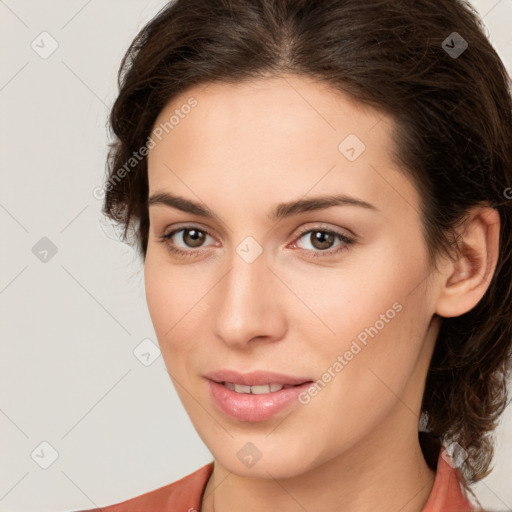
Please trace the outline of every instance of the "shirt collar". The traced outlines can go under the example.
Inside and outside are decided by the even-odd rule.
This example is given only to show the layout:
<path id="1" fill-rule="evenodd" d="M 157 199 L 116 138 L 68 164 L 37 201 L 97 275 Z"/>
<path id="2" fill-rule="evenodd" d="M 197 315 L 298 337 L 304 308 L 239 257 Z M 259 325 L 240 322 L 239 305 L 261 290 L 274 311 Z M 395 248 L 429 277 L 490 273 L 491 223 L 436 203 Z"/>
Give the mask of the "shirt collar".
<path id="1" fill-rule="evenodd" d="M 438 458 L 436 474 L 432 490 L 427 502 L 421 512 L 442 512 L 446 511 L 455 512 L 467 512 L 476 510 L 469 500 L 468 494 L 463 484 L 463 478 L 459 470 L 453 462 L 451 457 L 444 447 L 441 447 Z"/>

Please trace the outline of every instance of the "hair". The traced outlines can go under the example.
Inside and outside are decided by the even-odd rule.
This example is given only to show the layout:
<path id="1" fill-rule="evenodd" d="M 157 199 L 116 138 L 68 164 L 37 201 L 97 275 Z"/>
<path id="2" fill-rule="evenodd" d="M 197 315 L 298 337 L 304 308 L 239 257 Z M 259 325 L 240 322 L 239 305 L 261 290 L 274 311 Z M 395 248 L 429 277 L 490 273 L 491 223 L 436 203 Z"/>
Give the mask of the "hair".
<path id="1" fill-rule="evenodd" d="M 422 408 L 428 434 L 419 435 L 427 463 L 435 470 L 440 443 L 457 442 L 468 454 L 461 467 L 466 486 L 488 475 L 494 452 L 494 440 L 492 434 L 507 403 L 507 381 L 511 367 L 512 323 L 512 188 L 512 105 L 509 77 L 500 58 L 486 36 L 483 23 L 470 3 L 460 0 L 220 0 L 178 0 L 167 5 L 135 36 L 122 61 L 118 76 L 119 94 L 110 113 L 109 128 L 114 135 L 107 161 L 108 178 L 102 213 L 124 228 L 122 239 L 127 242 L 130 230 L 139 255 L 145 260 L 149 230 L 147 158 L 131 158 L 147 144 L 159 112 L 174 98 L 196 85 L 211 83 L 239 83 L 291 74 L 312 78 L 390 116 L 393 122 L 393 159 L 420 192 L 422 230 L 427 243 L 430 263 L 435 266 L 439 254 L 451 254 L 460 248 L 455 232 L 473 206 L 489 206 L 498 210 L 501 224 L 499 261 L 485 295 L 472 310 L 455 318 L 443 318 L 426 380 Z M 448 53 L 456 31 L 469 45 L 460 55 Z"/>

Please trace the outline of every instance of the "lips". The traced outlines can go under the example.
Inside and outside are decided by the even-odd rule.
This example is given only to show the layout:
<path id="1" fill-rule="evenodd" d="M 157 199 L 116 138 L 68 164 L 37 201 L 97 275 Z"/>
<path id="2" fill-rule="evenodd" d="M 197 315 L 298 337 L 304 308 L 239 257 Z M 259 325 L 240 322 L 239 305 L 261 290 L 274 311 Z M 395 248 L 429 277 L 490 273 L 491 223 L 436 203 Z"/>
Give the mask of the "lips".
<path id="1" fill-rule="evenodd" d="M 311 383 L 306 383 L 281 389 L 281 390 L 263 394 L 239 393 L 230 389 L 221 383 L 218 383 L 212 380 L 208 380 L 210 396 L 220 412 L 233 419 L 245 422 L 260 422 L 268 420 L 282 411 L 288 409 L 294 405 L 298 407 L 299 401 L 298 399 L 300 394 L 306 392 Z"/>
<path id="2" fill-rule="evenodd" d="M 205 375 L 209 385 L 209 393 L 219 411 L 233 419 L 246 422 L 259 422 L 268 420 L 281 411 L 298 403 L 298 396 L 310 386 L 312 380 L 307 377 L 300 377 L 259 370 L 244 374 L 227 369 L 213 372 Z"/>

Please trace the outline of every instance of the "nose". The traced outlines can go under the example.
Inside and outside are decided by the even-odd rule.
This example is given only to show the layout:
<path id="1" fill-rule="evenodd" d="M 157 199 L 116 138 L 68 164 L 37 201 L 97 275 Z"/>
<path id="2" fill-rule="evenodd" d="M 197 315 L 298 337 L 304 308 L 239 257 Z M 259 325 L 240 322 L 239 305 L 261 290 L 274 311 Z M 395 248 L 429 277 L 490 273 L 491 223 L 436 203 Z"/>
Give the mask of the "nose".
<path id="1" fill-rule="evenodd" d="M 215 289 L 213 300 L 216 305 L 214 309 L 214 334 L 232 349 L 242 349 L 247 347 L 249 343 L 257 339 L 261 341 L 272 342 L 284 337 L 287 325 L 282 282 L 275 276 L 275 271 L 268 266 L 268 262 L 263 253 L 255 261 L 248 263 L 236 253 L 231 260 L 229 269 L 222 280 Z"/>

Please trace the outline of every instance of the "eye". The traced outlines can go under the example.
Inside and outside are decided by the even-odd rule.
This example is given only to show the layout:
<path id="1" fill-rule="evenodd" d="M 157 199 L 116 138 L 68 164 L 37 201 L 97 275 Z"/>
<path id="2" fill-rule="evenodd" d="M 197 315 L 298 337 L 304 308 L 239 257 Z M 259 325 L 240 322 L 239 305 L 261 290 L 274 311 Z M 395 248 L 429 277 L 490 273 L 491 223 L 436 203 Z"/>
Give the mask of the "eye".
<path id="1" fill-rule="evenodd" d="M 310 254 L 309 257 L 316 257 L 331 256 L 349 248 L 350 245 L 354 243 L 354 239 L 340 232 L 334 230 L 321 227 L 317 227 L 312 229 L 311 228 L 301 232 L 297 241 L 303 238 L 310 243 L 312 249 L 304 249 Z M 341 243 L 336 246 L 332 249 L 333 244 L 338 239 Z M 296 242 L 292 245 L 297 245 Z"/>
<path id="2" fill-rule="evenodd" d="M 183 227 L 173 230 L 167 234 L 160 236 L 161 242 L 165 242 L 170 252 L 176 255 L 185 257 L 194 256 L 201 253 L 203 251 L 189 250 L 185 250 L 188 248 L 200 248 L 206 239 L 208 237 L 212 238 L 210 234 L 206 231 L 193 226 L 186 227 Z M 176 243 L 176 239 L 182 241 L 185 245 L 183 249 Z M 175 237 L 179 232 L 183 233 L 179 236 Z"/>

